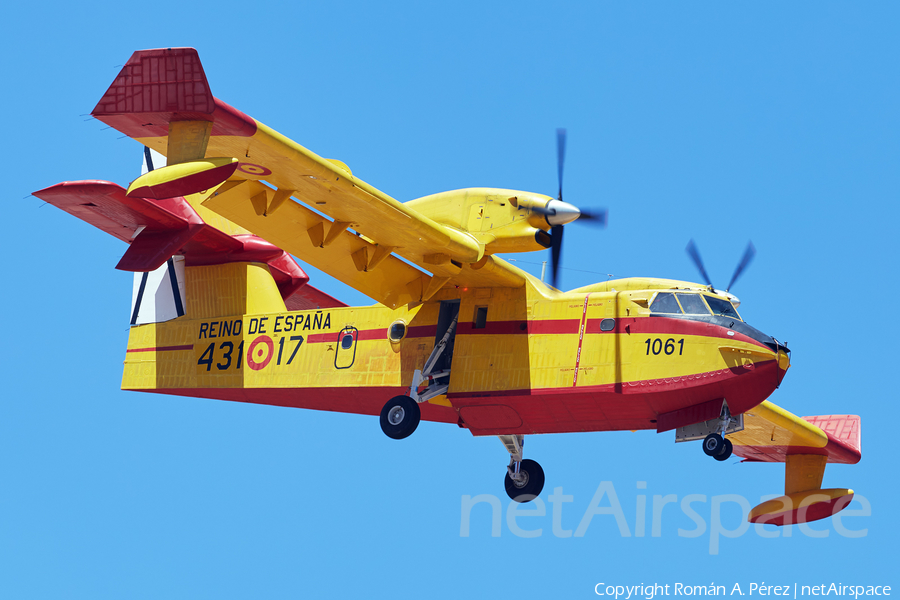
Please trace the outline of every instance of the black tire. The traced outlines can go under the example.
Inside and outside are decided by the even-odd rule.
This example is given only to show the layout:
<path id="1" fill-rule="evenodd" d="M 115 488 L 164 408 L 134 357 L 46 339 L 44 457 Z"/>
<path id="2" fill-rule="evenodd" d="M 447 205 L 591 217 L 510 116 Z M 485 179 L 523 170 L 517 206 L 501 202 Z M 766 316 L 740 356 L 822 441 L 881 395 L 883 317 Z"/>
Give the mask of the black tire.
<path id="1" fill-rule="evenodd" d="M 715 460 L 719 461 L 723 461 L 727 460 L 732 456 L 733 448 L 733 443 L 725 437 L 722 450 L 718 455 L 714 456 Z"/>
<path id="2" fill-rule="evenodd" d="M 387 402 L 380 413 L 380 422 L 383 432 L 392 439 L 404 439 L 415 431 L 420 421 L 421 413 L 419 406 L 413 399 L 407 396 L 396 396 Z"/>
<path id="3" fill-rule="evenodd" d="M 711 433 L 703 440 L 703 451 L 708 456 L 715 457 L 723 451 L 724 447 L 724 439 L 717 433 Z"/>
<path id="4" fill-rule="evenodd" d="M 525 474 L 525 481 L 521 485 L 517 485 L 510 476 L 508 470 L 505 479 L 505 488 L 508 495 L 512 500 L 521 503 L 529 502 L 540 495 L 544 485 L 545 479 L 542 467 L 535 461 L 528 459 L 524 459 L 520 465 L 520 474 Z"/>

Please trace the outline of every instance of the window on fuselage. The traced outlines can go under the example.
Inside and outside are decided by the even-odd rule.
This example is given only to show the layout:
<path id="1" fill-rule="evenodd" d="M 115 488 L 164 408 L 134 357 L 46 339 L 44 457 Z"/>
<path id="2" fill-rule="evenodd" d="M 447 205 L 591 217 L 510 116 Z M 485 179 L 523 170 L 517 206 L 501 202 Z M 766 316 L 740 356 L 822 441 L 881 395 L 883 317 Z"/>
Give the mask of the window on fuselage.
<path id="1" fill-rule="evenodd" d="M 705 295 L 704 297 L 708 304 L 714 315 L 720 316 L 733 317 L 742 320 L 733 305 L 728 301 L 711 296 Z"/>
<path id="2" fill-rule="evenodd" d="M 353 335 L 349 333 L 342 335 L 341 342 L 341 348 L 346 350 L 352 347 L 353 343 Z"/>
<path id="3" fill-rule="evenodd" d="M 657 294 L 650 307 L 651 313 L 668 314 L 681 314 L 682 312 L 675 298 L 674 294 L 661 292 Z"/>
<path id="4" fill-rule="evenodd" d="M 696 294 L 687 294 L 677 293 L 676 295 L 685 314 L 692 315 L 709 315 L 710 312 L 700 295 Z"/>

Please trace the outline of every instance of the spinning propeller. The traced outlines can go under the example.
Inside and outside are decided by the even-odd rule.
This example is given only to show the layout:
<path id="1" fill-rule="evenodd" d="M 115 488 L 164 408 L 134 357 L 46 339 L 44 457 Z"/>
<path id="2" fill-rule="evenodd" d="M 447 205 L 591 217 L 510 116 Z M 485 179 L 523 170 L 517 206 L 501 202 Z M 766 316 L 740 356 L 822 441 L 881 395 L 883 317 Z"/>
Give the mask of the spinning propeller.
<path id="1" fill-rule="evenodd" d="M 557 287 L 558 274 L 563 236 L 563 226 L 578 219 L 605 227 L 607 222 L 607 209 L 602 209 L 595 212 L 589 212 L 581 210 L 573 205 L 563 201 L 563 173 L 566 144 L 566 129 L 560 128 L 557 132 L 558 176 L 559 188 L 557 200 L 551 200 L 544 207 L 536 206 L 530 210 L 544 215 L 547 221 L 551 226 L 551 283 L 553 287 Z"/>
<path id="2" fill-rule="evenodd" d="M 756 251 L 751 241 L 748 244 L 743 256 L 738 264 L 730 281 L 725 290 L 726 294 L 731 289 L 737 280 L 751 262 L 755 255 Z M 687 253 L 691 258 L 704 280 L 711 289 L 716 290 L 709 276 L 706 271 L 694 241 L 690 240 L 686 248 Z"/>

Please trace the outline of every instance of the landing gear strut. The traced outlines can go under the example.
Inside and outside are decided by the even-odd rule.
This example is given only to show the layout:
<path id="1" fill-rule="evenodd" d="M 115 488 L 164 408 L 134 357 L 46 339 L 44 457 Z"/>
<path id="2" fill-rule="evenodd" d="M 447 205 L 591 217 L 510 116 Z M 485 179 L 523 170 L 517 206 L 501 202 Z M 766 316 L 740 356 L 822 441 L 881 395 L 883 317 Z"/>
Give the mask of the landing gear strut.
<path id="1" fill-rule="evenodd" d="M 524 439 L 524 435 L 502 435 L 498 436 L 510 454 L 510 461 L 505 478 L 505 488 L 507 493 L 512 500 L 521 503 L 529 502 L 541 494 L 545 479 L 543 469 L 536 461 L 522 458 Z"/>

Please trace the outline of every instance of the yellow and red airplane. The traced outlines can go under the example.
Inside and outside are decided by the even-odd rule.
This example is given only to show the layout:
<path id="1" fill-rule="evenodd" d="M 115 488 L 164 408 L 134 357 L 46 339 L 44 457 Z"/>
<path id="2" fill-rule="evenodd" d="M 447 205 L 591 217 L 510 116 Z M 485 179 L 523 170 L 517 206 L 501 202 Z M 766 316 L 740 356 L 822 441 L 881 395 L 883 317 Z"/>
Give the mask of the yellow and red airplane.
<path id="1" fill-rule="evenodd" d="M 754 507 L 749 520 L 780 525 L 822 519 L 845 508 L 854 494 L 848 489 L 820 489 L 826 463 L 857 463 L 860 458 L 860 417 L 841 415 L 799 418 L 767 401 L 791 365 L 787 346 L 742 321 L 736 296 L 713 288 L 692 247 L 708 285 L 663 279 L 635 278 L 613 280 L 562 292 L 495 255 L 551 248 L 555 274 L 564 224 L 590 216 L 559 198 L 521 191 L 481 188 L 450 191 L 402 203 L 355 177 L 346 164 L 319 156 L 213 96 L 195 49 L 187 48 L 135 51 L 91 114 L 144 145 L 146 171 L 126 189 L 106 181 L 66 182 L 37 191 L 35 195 L 130 244 L 116 268 L 135 272 L 131 326 L 121 389 L 381 416 L 383 433 L 398 440 L 413 433 L 421 419 L 458 425 L 476 435 L 497 435 L 511 455 L 504 482 L 511 499 L 528 502 L 541 492 L 545 476 L 537 462 L 522 457 L 525 434 L 623 430 L 676 430 L 676 441 L 703 440 L 704 453 L 720 461 L 734 453 L 749 461 L 786 462 L 785 496 Z M 373 306 L 351 307 L 312 287 L 293 255 L 376 300 Z"/>

